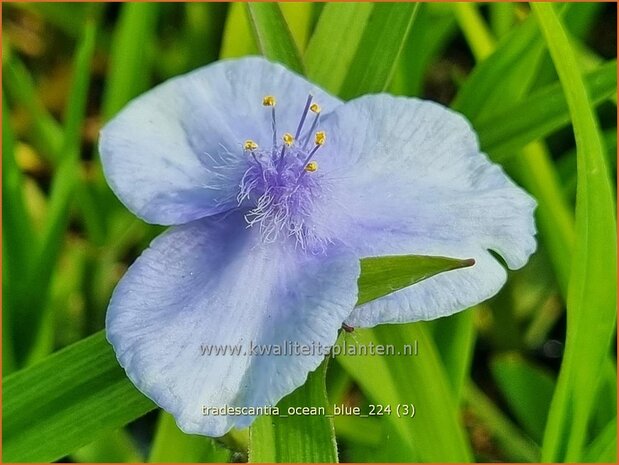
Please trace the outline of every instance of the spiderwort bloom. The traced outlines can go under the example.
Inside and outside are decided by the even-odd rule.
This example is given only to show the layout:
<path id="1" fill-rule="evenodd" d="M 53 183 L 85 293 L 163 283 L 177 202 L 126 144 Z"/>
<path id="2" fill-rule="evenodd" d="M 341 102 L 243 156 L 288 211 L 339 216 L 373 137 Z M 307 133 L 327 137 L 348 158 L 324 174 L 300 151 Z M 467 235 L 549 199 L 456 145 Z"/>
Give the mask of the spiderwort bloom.
<path id="1" fill-rule="evenodd" d="M 534 201 L 480 151 L 475 133 L 463 116 L 432 102 L 381 94 L 366 96 L 344 103 L 279 65 L 255 57 L 219 62 L 169 81 L 135 99 L 102 130 L 100 148 L 104 171 L 110 186 L 127 208 L 149 223 L 173 226 L 147 248 L 129 269 L 113 293 L 106 318 L 107 335 L 130 379 L 139 389 L 172 414 L 185 432 L 218 436 L 251 423 L 254 416 L 203 415 L 203 407 L 246 407 L 272 405 L 304 382 L 322 360 L 323 354 L 257 355 L 246 349 L 251 345 L 332 346 L 343 323 L 355 327 L 433 319 L 451 314 L 493 296 L 506 281 L 506 270 L 488 250 L 498 252 L 512 270 L 522 267 L 535 248 Z M 473 267 L 443 273 L 410 287 L 355 308 L 360 257 L 398 254 L 416 254 L 476 259 Z M 214 350 L 217 345 L 231 349 L 225 355 Z M 244 349 L 233 354 L 236 345 Z"/>

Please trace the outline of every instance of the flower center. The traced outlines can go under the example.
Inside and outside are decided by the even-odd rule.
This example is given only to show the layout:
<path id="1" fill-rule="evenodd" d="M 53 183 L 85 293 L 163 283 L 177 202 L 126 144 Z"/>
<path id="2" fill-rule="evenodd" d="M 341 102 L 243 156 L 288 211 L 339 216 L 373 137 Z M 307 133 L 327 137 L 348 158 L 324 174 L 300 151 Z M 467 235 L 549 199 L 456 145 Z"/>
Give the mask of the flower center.
<path id="1" fill-rule="evenodd" d="M 250 204 L 249 210 L 245 217 L 249 227 L 259 226 L 264 242 L 274 242 L 280 237 L 294 237 L 299 246 L 316 250 L 324 247 L 323 240 L 317 237 L 308 221 L 315 201 L 320 192 L 318 178 L 314 173 L 318 170 L 318 165 L 312 158 L 318 150 L 326 141 L 325 131 L 315 131 L 319 123 L 321 109 L 318 104 L 312 102 L 313 97 L 309 94 L 294 135 L 288 132 L 278 137 L 275 111 L 276 99 L 272 96 L 265 96 L 262 103 L 271 110 L 273 140 L 271 147 L 261 148 L 253 140 L 246 140 L 242 148 L 248 157 L 249 165 L 240 183 L 240 191 L 237 198 L 239 204 Z M 309 114 L 313 114 L 313 120 L 308 131 L 303 130 Z"/>

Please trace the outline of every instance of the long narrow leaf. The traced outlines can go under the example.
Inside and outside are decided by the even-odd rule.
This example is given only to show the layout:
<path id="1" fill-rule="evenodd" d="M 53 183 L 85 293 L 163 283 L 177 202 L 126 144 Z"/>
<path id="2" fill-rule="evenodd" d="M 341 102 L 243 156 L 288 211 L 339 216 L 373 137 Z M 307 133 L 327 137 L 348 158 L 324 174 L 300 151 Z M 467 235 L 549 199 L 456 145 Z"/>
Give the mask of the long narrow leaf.
<path id="1" fill-rule="evenodd" d="M 247 55 L 255 55 L 259 53 L 258 47 L 253 33 L 248 11 L 245 4 L 238 2 L 233 2 L 229 4 L 228 12 L 224 28 L 220 53 L 220 58 L 228 58 L 241 57 Z"/>
<path id="2" fill-rule="evenodd" d="M 42 362 L 5 378 L 3 382 L 3 462 L 41 462 L 54 461 L 91 442 L 104 432 L 113 430 L 141 416 L 156 406 L 138 392 L 124 375 L 102 331 L 48 357 Z"/>
<path id="3" fill-rule="evenodd" d="M 489 153 L 494 160 L 500 160 L 511 155 L 530 142 L 549 135 L 558 129 L 567 125 L 570 119 L 566 98 L 561 89 L 560 83 L 546 86 L 517 103 L 493 112 L 479 121 L 475 125 L 480 137 L 482 148 Z M 596 105 L 607 99 L 617 91 L 616 60 L 610 60 L 602 65 L 596 70 L 586 74 L 583 78 L 592 105 Z"/>
<path id="4" fill-rule="evenodd" d="M 36 250 L 33 266 L 30 274 L 24 278 L 30 289 L 37 292 L 25 292 L 20 295 L 19 306 L 19 317 L 15 319 L 16 334 L 24 347 L 30 347 L 37 336 L 53 272 L 63 243 L 62 238 L 68 224 L 70 204 L 79 178 L 79 154 L 82 124 L 84 120 L 90 77 L 90 66 L 95 47 L 96 23 L 90 20 L 85 23 L 84 34 L 75 58 L 74 75 L 67 109 L 64 136 L 62 147 L 63 158 L 59 160 L 59 166 L 54 176 L 50 195 L 48 211 L 41 240 Z"/>
<path id="5" fill-rule="evenodd" d="M 353 355 L 349 349 L 336 358 L 367 395 L 373 404 L 391 406 L 392 412 L 387 417 L 403 440 L 408 444 L 414 454 L 414 461 L 427 462 L 465 462 L 470 460 L 470 454 L 463 430 L 458 420 L 458 410 L 434 344 L 421 323 L 405 325 L 380 326 L 371 330 L 356 330 L 355 343 L 367 347 L 371 345 L 375 347 L 392 345 L 396 355 Z M 419 356 L 406 355 L 406 346 L 419 346 Z M 403 414 L 403 410 L 395 411 L 401 405 L 408 405 L 408 416 Z M 411 403 L 416 409 L 415 417 L 411 418 Z"/>
<path id="6" fill-rule="evenodd" d="M 568 320 L 566 350 L 546 430 L 542 459 L 550 461 L 560 460 L 577 461 L 581 459 L 589 420 L 594 400 L 595 390 L 603 364 L 609 349 L 616 319 L 616 226 L 614 218 L 614 201 L 605 160 L 604 150 L 592 104 L 579 70 L 575 55 L 560 21 L 551 4 L 533 3 L 532 7 L 537 17 L 564 89 L 574 128 L 577 149 L 578 177 L 576 219 L 577 239 L 568 293 Z"/>
<path id="7" fill-rule="evenodd" d="M 336 94 L 339 92 L 357 50 L 373 8 L 373 2 L 360 2 L 358 3 L 329 3 L 325 4 L 314 33 L 311 38 L 304 56 L 308 79 L 318 82 L 327 90 Z M 337 53 L 329 53 L 334 47 L 337 43 Z"/>
<path id="8" fill-rule="evenodd" d="M 332 418 L 328 416 L 330 411 L 326 394 L 325 383 L 327 360 L 316 371 L 310 374 L 305 384 L 279 402 L 280 415 L 272 417 L 266 416 L 258 419 L 250 429 L 249 461 L 255 463 L 337 463 L 337 449 Z M 289 409 L 304 408 L 322 408 L 325 411 L 304 415 L 300 412 L 289 414 Z"/>
<path id="9" fill-rule="evenodd" d="M 465 396 L 467 403 L 475 415 L 489 430 L 493 438 L 499 443 L 501 447 L 508 455 L 508 461 L 523 462 L 539 462 L 540 451 L 537 445 L 531 440 L 505 416 L 502 412 L 478 387 L 471 383 L 465 388 Z"/>
<path id="10" fill-rule="evenodd" d="M 542 437 L 552 396 L 555 386 L 554 380 L 547 372 L 520 358 L 510 354 L 493 359 L 491 366 L 492 373 L 496 382 L 512 412 L 529 436 L 535 440 L 538 444 L 542 444 Z"/>
<path id="11" fill-rule="evenodd" d="M 33 126 L 33 136 L 43 155 L 47 157 L 52 163 L 56 163 L 59 159 L 62 142 L 62 129 L 59 124 L 43 105 L 37 93 L 32 77 L 22 62 L 14 55 L 10 53 L 3 65 L 3 87 L 7 92 L 8 96 L 16 103 L 24 106 L 32 116 Z"/>
<path id="12" fill-rule="evenodd" d="M 113 37 L 107 82 L 104 94 L 102 108 L 104 119 L 108 119 L 118 111 L 131 99 L 145 89 L 149 82 L 152 59 L 150 45 L 153 41 L 160 5 L 153 3 L 123 3 L 118 23 Z"/>
<path id="13" fill-rule="evenodd" d="M 212 438 L 196 435 L 190 435 L 183 432 L 179 429 L 171 415 L 161 410 L 148 461 L 152 463 L 160 463 L 164 462 L 183 463 L 227 462 L 230 457 L 230 452 L 215 442 Z"/>
<path id="14" fill-rule="evenodd" d="M 247 3 L 251 20 L 257 43 L 263 55 L 271 60 L 279 62 L 285 65 L 289 68 L 299 73 L 303 73 L 303 67 L 298 50 L 282 13 L 280 7 L 277 3 Z"/>
<path id="15" fill-rule="evenodd" d="M 388 86 L 397 64 L 398 59 L 414 20 L 417 11 L 420 3 L 376 3 L 374 7 L 340 93 L 344 99 L 350 99 L 368 93 L 384 91 Z"/>

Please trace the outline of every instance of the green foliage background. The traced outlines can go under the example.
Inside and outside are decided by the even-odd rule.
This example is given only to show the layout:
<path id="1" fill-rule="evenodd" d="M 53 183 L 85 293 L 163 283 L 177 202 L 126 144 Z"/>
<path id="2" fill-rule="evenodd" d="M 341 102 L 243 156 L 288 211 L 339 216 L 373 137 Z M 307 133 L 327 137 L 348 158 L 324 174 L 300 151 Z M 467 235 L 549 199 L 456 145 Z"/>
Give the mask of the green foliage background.
<path id="1" fill-rule="evenodd" d="M 565 4 L 265 3 L 127 3 L 123 4 L 3 3 L 2 65 L 3 69 L 2 172 L 3 220 L 3 460 L 112 462 L 325 461 L 400 461 L 616 462 L 616 256 L 615 181 L 617 141 L 616 5 L 596 3 Z M 102 333 L 106 306 L 114 286 L 128 265 L 162 229 L 141 223 L 120 204 L 104 182 L 96 149 L 98 128 L 134 97 L 159 82 L 215 60 L 260 53 L 303 74 L 344 99 L 382 91 L 437 100 L 465 114 L 477 129 L 483 149 L 538 200 L 539 250 L 523 270 L 513 273 L 500 295 L 465 312 L 433 322 L 383 326 L 341 335 L 340 341 L 402 345 L 417 340 L 422 351 L 418 357 L 338 356 L 311 375 L 307 384 L 282 401 L 282 406 L 344 404 L 354 406 L 415 404 L 418 412 L 413 420 L 390 415 L 369 417 L 260 418 L 249 431 L 234 431 L 219 440 L 187 435 L 127 381 Z"/>

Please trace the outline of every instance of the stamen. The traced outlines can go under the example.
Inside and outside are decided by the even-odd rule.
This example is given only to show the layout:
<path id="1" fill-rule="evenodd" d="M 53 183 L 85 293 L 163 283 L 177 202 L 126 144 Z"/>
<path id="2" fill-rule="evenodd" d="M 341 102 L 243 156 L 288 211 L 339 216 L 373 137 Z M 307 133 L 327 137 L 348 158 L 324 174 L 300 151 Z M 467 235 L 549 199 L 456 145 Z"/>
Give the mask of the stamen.
<path id="1" fill-rule="evenodd" d="M 281 164 L 282 159 L 283 160 L 285 152 L 286 147 L 291 147 L 294 142 L 295 138 L 288 132 L 283 135 L 283 139 L 284 143 L 281 150 L 278 162 L 278 168 Z"/>
<path id="2" fill-rule="evenodd" d="M 286 146 L 287 145 L 289 147 L 292 145 L 295 139 L 296 138 L 289 133 L 285 133 L 283 137 L 283 140 Z"/>
<path id="3" fill-rule="evenodd" d="M 264 97 L 262 102 L 263 106 L 267 107 L 271 107 L 272 111 L 272 121 L 273 143 L 273 156 L 275 153 L 277 142 L 276 119 L 275 113 L 276 99 L 273 95 L 268 95 Z"/>
<path id="4" fill-rule="evenodd" d="M 258 148 L 258 144 L 253 141 L 248 139 L 248 140 L 245 141 L 243 147 L 245 151 L 253 151 L 257 149 Z"/>
<path id="5" fill-rule="evenodd" d="M 318 167 L 318 164 L 314 161 L 310 162 L 304 168 L 306 172 L 313 172 L 317 171 Z"/>
<path id="6" fill-rule="evenodd" d="M 323 131 L 317 131 L 315 135 L 315 141 L 316 145 L 320 146 L 324 144 L 326 140 L 326 133 Z"/>
<path id="7" fill-rule="evenodd" d="M 313 103 L 309 108 L 311 112 L 318 114 L 321 112 L 321 108 L 317 103 Z"/>
<path id="8" fill-rule="evenodd" d="M 295 138 L 298 138 L 300 134 L 306 118 L 309 109 L 314 106 L 318 106 L 315 104 L 311 105 L 311 104 L 313 97 L 311 94 L 309 94 L 303 111 L 302 116 L 296 131 L 295 134 Z"/>
<path id="9" fill-rule="evenodd" d="M 263 106 L 268 106 L 272 107 L 276 105 L 276 100 L 274 96 L 268 95 L 264 97 L 262 102 Z"/>

